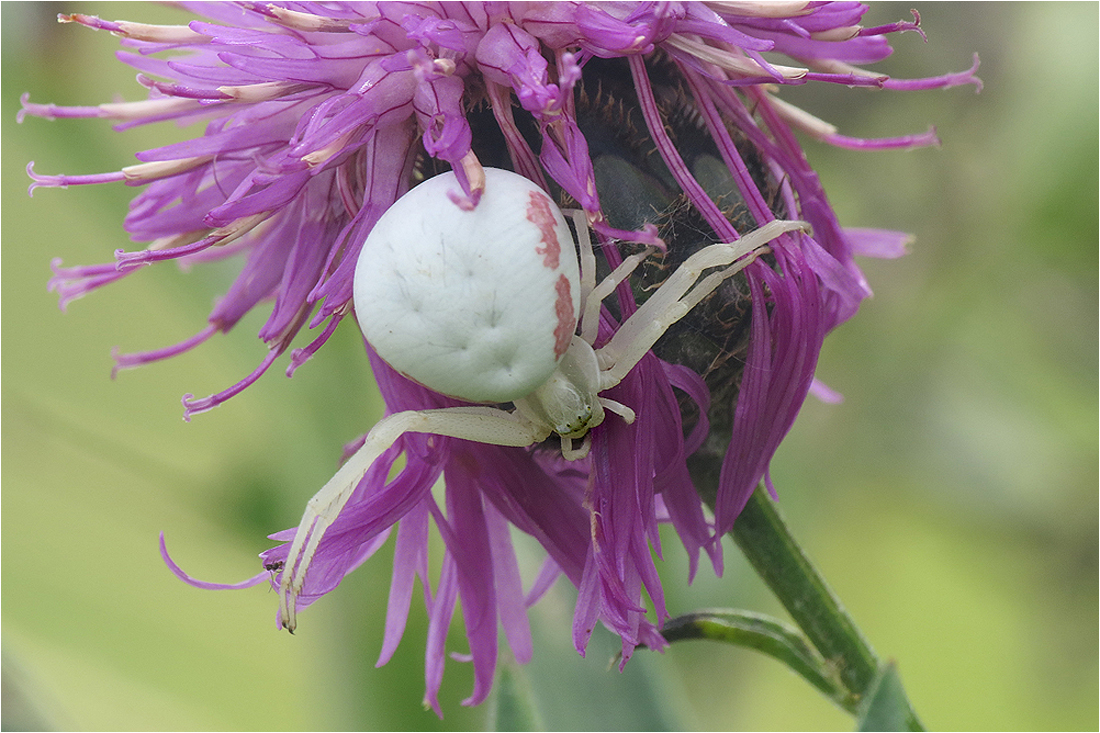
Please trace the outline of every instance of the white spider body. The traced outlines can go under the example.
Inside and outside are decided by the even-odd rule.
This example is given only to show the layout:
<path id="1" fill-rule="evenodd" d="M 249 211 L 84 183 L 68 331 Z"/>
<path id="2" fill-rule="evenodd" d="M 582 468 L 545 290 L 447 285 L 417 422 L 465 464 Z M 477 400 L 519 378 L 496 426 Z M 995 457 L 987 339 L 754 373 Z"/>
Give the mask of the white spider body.
<path id="1" fill-rule="evenodd" d="M 443 174 L 420 184 L 396 202 L 380 219 L 366 241 L 355 273 L 354 296 L 357 316 L 366 339 L 388 364 L 426 387 L 469 402 L 515 404 L 514 411 L 483 405 L 399 412 L 385 417 L 369 432 L 363 445 L 309 502 L 288 553 L 280 583 L 281 623 L 292 632 L 296 624 L 296 601 L 319 543 L 375 460 L 406 432 L 428 433 L 494 445 L 525 447 L 558 434 L 565 459 L 581 459 L 589 453 L 589 431 L 603 422 L 606 409 L 632 423 L 633 410 L 599 395 L 619 383 L 667 330 L 726 279 L 752 262 L 768 243 L 787 232 L 808 228 L 804 222 L 772 221 L 734 242 L 711 245 L 691 255 L 599 349 L 594 348 L 600 305 L 650 252 L 630 256 L 598 285 L 595 281 L 595 263 L 584 212 L 574 212 L 580 258 L 560 211 L 540 188 L 515 173 L 485 168 L 485 187 L 479 204 L 471 211 L 460 208 L 451 194 L 461 195 L 455 175 Z"/>
<path id="2" fill-rule="evenodd" d="M 549 196 L 531 181 L 507 170 L 485 169 L 486 185 L 478 206 L 468 211 L 449 201 L 446 193 L 459 190 L 454 173 L 441 174 L 416 186 L 386 211 L 366 239 L 355 272 L 354 301 L 365 338 L 386 362 L 406 376 L 442 394 L 477 403 L 505 403 L 526 396 L 548 380 L 570 344 L 579 317 L 580 279 L 575 245 L 564 218 Z"/>

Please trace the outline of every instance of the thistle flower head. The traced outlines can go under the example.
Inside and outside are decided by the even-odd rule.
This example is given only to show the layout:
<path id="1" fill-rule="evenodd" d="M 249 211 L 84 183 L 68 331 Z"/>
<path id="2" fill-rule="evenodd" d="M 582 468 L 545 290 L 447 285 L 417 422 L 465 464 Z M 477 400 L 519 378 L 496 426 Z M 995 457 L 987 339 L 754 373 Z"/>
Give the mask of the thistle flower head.
<path id="1" fill-rule="evenodd" d="M 602 316 L 598 337 L 606 340 L 669 270 L 707 242 L 730 242 L 775 218 L 806 220 L 814 234 L 753 263 L 662 340 L 608 396 L 634 410 L 637 421 L 608 420 L 593 431 L 589 458 L 569 463 L 552 450 L 502 447 L 407 433 L 372 466 L 320 544 L 298 603 L 300 609 L 328 592 L 395 533 L 395 557 L 382 663 L 395 653 L 418 576 L 430 611 L 426 700 L 437 710 L 446 632 L 459 598 L 477 680 L 468 705 L 482 701 L 492 685 L 500 625 L 517 660 L 532 656 L 526 609 L 562 574 L 578 589 L 573 638 L 581 654 L 597 621 L 622 637 L 624 665 L 636 645 L 664 646 L 658 627 L 667 616 L 652 550 L 659 549 L 658 522 L 672 522 L 695 567 L 702 551 L 721 569 L 720 536 L 730 528 L 812 387 L 816 361 L 825 333 L 852 315 L 870 291 L 852 256 L 899 254 L 906 237 L 894 232 L 842 228 L 793 132 L 848 148 L 901 148 L 937 144 L 934 132 L 881 140 L 856 140 L 781 100 L 783 86 L 813 83 L 906 90 L 978 84 L 973 69 L 940 77 L 902 82 L 860 68 L 889 55 L 888 33 L 919 30 L 919 19 L 864 29 L 859 3 L 558 3 L 198 4 L 191 9 L 206 19 L 165 27 L 65 14 L 59 19 L 120 35 L 149 98 L 83 108 L 23 102 L 23 115 L 111 119 L 119 129 L 165 121 L 206 125 L 197 138 L 138 153 L 138 163 L 109 174 L 41 175 L 28 166 L 32 188 L 115 182 L 144 187 L 132 204 L 124 227 L 145 249 L 116 252 L 113 263 L 55 268 L 51 286 L 66 303 L 157 262 L 200 263 L 244 254 L 242 272 L 194 337 L 174 346 L 116 357 L 119 370 L 174 356 L 232 328 L 260 302 L 274 304 L 259 334 L 269 351 L 257 368 L 220 394 L 184 399 L 185 417 L 204 412 L 244 390 L 289 351 L 287 376 L 317 352 L 352 309 L 353 274 L 363 243 L 379 218 L 410 187 L 433 173 L 453 168 L 460 184 L 459 206 L 478 206 L 482 164 L 514 170 L 553 194 L 563 204 L 584 210 L 608 268 L 623 256 L 615 242 L 658 245 L 666 260 L 620 290 Z M 390 412 L 459 404 L 399 375 L 368 348 L 371 365 Z M 510 540 L 511 525 L 539 540 L 548 557 L 542 572 L 525 591 Z M 259 583 L 282 573 L 293 531 L 272 534 L 281 544 L 263 554 Z M 426 539 L 433 522 L 445 540 L 442 572 L 432 585 Z M 714 517 L 708 519 L 696 489 L 712 496 Z M 387 481 L 390 466 L 403 451 L 406 467 Z M 430 491 L 440 475 L 447 484 L 442 503 Z M 290 349 L 303 328 L 317 332 L 306 344 Z M 649 617 L 642 590 L 655 606 Z"/>

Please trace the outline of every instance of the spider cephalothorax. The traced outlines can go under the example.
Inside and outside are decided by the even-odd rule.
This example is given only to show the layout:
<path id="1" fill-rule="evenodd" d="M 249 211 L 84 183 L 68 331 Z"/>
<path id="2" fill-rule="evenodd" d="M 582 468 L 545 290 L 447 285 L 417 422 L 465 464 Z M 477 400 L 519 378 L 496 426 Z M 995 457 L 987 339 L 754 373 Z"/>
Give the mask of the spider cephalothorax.
<path id="1" fill-rule="evenodd" d="M 355 311 L 369 344 L 394 368 L 431 389 L 472 404 L 465 406 L 399 412 L 385 417 L 369 432 L 363 445 L 310 501 L 290 548 L 280 585 L 283 624 L 293 631 L 297 599 L 319 542 L 373 462 L 404 433 L 428 433 L 502 446 L 527 447 L 557 434 L 565 459 L 582 459 L 589 451 L 589 431 L 602 423 L 608 410 L 629 423 L 636 417 L 632 408 L 601 396 L 624 378 L 667 330 L 726 280 L 760 255 L 772 239 L 806 227 L 803 222 L 772 221 L 732 243 L 709 245 L 687 258 L 607 340 L 596 348 L 600 304 L 646 258 L 647 250 L 631 256 L 599 282 L 584 212 L 575 212 L 576 244 L 564 218 L 547 193 L 517 173 L 491 168 L 484 170 L 484 190 L 476 207 L 465 203 L 455 174 L 447 173 L 425 181 L 396 202 L 376 224 L 363 247 L 355 278 Z"/>

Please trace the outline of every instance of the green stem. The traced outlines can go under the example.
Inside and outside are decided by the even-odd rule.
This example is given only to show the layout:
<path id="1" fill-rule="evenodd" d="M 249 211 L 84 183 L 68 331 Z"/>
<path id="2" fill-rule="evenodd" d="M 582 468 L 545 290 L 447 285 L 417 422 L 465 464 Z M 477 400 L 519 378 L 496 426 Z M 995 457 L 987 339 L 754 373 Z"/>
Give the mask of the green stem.
<path id="1" fill-rule="evenodd" d="M 857 701 L 866 696 L 878 682 L 883 665 L 833 592 L 790 533 L 778 509 L 762 485 L 758 486 L 734 525 L 730 534 L 756 571 L 778 598 L 791 616 L 829 665 L 833 667 L 842 683 Z M 923 730 L 915 713 L 902 691 L 901 698 L 908 730 Z"/>
<path id="2" fill-rule="evenodd" d="M 875 679 L 880 663 L 875 653 L 851 619 L 836 596 L 793 538 L 777 508 L 764 488 L 760 486 L 756 490 L 734 524 L 731 534 L 738 546 L 760 576 L 776 595 L 795 621 L 828 663 L 834 665 L 841 680 L 854 695 L 861 696 Z"/>

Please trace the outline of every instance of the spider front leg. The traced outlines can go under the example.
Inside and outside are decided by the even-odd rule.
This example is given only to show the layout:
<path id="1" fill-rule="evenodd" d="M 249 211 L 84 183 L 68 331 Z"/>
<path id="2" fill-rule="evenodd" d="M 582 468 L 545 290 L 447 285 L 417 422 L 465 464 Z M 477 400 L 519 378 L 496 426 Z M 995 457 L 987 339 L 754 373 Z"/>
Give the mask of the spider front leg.
<path id="1" fill-rule="evenodd" d="M 538 425 L 518 414 L 491 407 L 470 406 L 395 413 L 378 422 L 368 434 L 363 445 L 337 472 L 309 502 L 291 545 L 284 567 L 279 589 L 282 625 L 292 633 L 296 626 L 296 600 L 303 587 L 307 572 L 322 538 L 349 500 L 359 482 L 377 459 L 405 433 L 426 433 L 475 441 L 495 445 L 522 447 L 538 442 L 549 436 L 550 428 Z"/>
<path id="2" fill-rule="evenodd" d="M 600 392 L 619 383 L 667 330 L 728 278 L 755 260 L 769 242 L 786 233 L 797 230 L 809 231 L 809 225 L 802 221 L 774 220 L 751 232 L 735 242 L 710 245 L 692 255 L 624 322 L 605 346 L 597 351 L 601 366 Z M 725 268 L 704 276 L 705 271 L 716 267 Z"/>
<path id="3" fill-rule="evenodd" d="M 595 279 L 596 275 L 596 261 L 589 232 L 587 215 L 585 211 L 578 209 L 569 212 L 573 220 L 577 239 L 581 273 L 581 314 L 578 327 L 580 337 L 590 345 L 594 344 L 597 336 L 599 317 L 602 300 L 611 295 L 617 286 L 628 277 L 645 258 L 656 249 L 649 245 L 641 251 L 625 258 L 613 271 L 597 284 Z"/>

